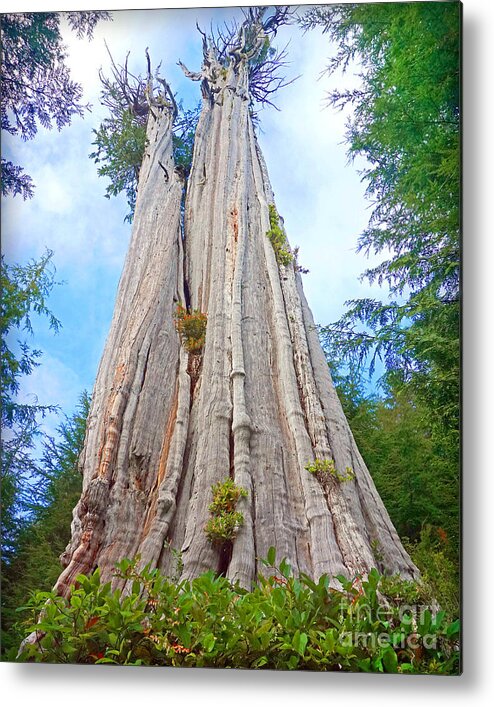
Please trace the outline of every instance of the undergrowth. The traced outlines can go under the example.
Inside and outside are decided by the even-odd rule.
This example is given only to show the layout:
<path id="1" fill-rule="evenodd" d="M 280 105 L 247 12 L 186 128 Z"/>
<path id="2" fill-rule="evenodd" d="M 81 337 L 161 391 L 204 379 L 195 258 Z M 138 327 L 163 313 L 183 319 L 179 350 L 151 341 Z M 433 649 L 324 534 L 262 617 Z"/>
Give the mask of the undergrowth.
<path id="1" fill-rule="evenodd" d="M 249 591 L 210 571 L 193 580 L 174 582 L 155 569 L 138 570 L 138 559 L 121 561 L 115 571 L 116 577 L 126 581 L 126 591 L 112 590 L 110 583 L 102 584 L 98 569 L 89 577 L 80 574 L 68 600 L 48 591 L 35 593 L 27 606 L 21 609 L 28 617 L 23 623 L 25 633 L 37 631 L 37 641 L 24 647 L 17 660 L 53 663 L 66 663 L 247 668 L 255 669 L 452 674 L 459 674 L 459 620 L 454 621 L 443 611 L 435 612 L 423 604 L 420 592 L 407 583 L 400 589 L 400 579 L 383 578 L 374 568 L 367 577 L 338 578 L 340 589 L 333 588 L 328 576 L 324 575 L 317 582 L 302 574 L 295 578 L 286 559 L 277 564 L 274 548 L 270 548 L 267 559 L 261 561 L 267 571 Z M 389 594 L 383 602 L 386 588 Z"/>

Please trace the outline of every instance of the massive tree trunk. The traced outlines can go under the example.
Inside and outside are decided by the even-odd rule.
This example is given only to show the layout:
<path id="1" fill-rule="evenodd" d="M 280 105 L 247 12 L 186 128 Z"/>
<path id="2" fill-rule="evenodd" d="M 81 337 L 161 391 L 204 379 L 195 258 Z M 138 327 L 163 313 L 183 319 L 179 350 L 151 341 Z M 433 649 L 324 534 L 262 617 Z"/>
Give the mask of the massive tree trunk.
<path id="1" fill-rule="evenodd" d="M 182 554 L 182 576 L 191 578 L 210 568 L 249 588 L 261 569 L 258 558 L 265 557 L 270 546 L 290 561 L 295 573 L 303 571 L 311 576 L 365 573 L 372 567 L 412 579 L 418 572 L 405 552 L 357 448 L 333 386 L 296 264 L 282 265 L 268 237 L 275 200 L 253 127 L 249 62 L 255 54 L 235 47 L 221 59 L 205 41 L 203 71 L 188 76 L 202 81 L 203 107 L 196 133 L 192 167 L 187 186 L 183 241 L 180 229 L 181 181 L 174 170 L 171 140 L 172 111 L 165 108 L 148 120 L 149 147 L 141 170 L 132 239 L 118 293 L 112 325 L 96 381 L 82 464 L 84 483 L 82 497 L 74 513 L 73 536 L 64 558 L 66 567 L 59 580 L 58 590 L 65 593 L 78 572 L 100 567 L 104 579 L 110 579 L 115 561 L 139 554 L 142 562 L 173 572 L 174 548 Z M 229 477 L 248 492 L 237 505 L 245 520 L 232 540 L 218 545 L 206 536 L 212 485 Z M 178 301 L 207 314 L 205 346 L 199 351 L 187 352 L 176 330 L 173 314 Z M 304 467 L 316 461 L 333 463 L 336 473 L 312 474 Z"/>
<path id="2" fill-rule="evenodd" d="M 140 171 L 139 185 L 132 236 L 116 299 L 114 315 L 95 383 L 80 468 L 83 474 L 83 494 L 74 512 L 71 541 L 61 559 L 65 568 L 57 583 L 57 589 L 64 594 L 79 572 L 89 572 L 99 565 L 107 578 L 115 562 L 124 557 L 132 557 L 139 551 L 147 517 L 157 502 L 157 490 L 163 478 L 178 409 L 185 404 L 178 394 L 183 356 L 173 321 L 174 308 L 183 297 L 183 254 L 180 211 L 183 183 L 174 166 L 172 143 L 173 106 L 164 105 L 150 112 L 147 131 L 148 144 Z"/>

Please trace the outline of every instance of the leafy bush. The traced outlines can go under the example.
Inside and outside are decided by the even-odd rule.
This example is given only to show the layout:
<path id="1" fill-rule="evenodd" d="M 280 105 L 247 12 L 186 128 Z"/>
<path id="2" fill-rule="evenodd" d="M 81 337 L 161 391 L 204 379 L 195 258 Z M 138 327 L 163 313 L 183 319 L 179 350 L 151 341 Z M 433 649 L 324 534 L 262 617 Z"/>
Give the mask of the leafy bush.
<path id="1" fill-rule="evenodd" d="M 208 539 L 212 542 L 224 542 L 233 539 L 239 527 L 243 524 L 244 518 L 242 513 L 238 512 L 232 512 L 230 513 L 226 513 L 219 516 L 215 516 L 210 519 L 206 525 L 205 530 Z"/>
<path id="2" fill-rule="evenodd" d="M 353 471 L 350 467 L 346 467 L 344 474 L 339 473 L 335 467 L 335 463 L 333 459 L 327 460 L 322 460 L 317 458 L 312 462 L 308 463 L 305 467 L 305 469 L 315 476 L 322 482 L 332 477 L 341 483 L 355 479 L 355 475 Z"/>
<path id="3" fill-rule="evenodd" d="M 133 218 L 136 201 L 139 172 L 147 143 L 146 130 L 146 125 L 138 122 L 131 112 L 128 110 L 123 112 L 120 121 L 109 119 L 103 121 L 98 130 L 93 130 L 95 137 L 93 144 L 97 149 L 89 155 L 97 164 L 102 163 L 98 168 L 98 175 L 106 177 L 110 180 L 105 193 L 106 198 L 117 195 L 124 190 L 130 210 L 124 220 L 131 222 Z"/>
<path id="4" fill-rule="evenodd" d="M 270 230 L 267 231 L 266 235 L 269 239 L 273 247 L 277 262 L 286 266 L 293 262 L 293 255 L 290 250 L 285 234 L 280 224 L 279 216 L 275 207 L 274 204 L 269 204 L 269 210 Z"/>
<path id="5" fill-rule="evenodd" d="M 97 570 L 91 577 L 80 575 L 69 599 L 44 592 L 35 594 L 26 609 L 30 615 L 25 631 L 38 631 L 36 642 L 24 646 L 18 660 L 55 663 L 107 663 L 131 665 L 145 665 L 318 670 L 337 671 L 456 674 L 459 670 L 458 636 L 460 622 L 448 620 L 444 611 L 436 613 L 421 605 L 407 606 L 390 599 L 381 601 L 383 578 L 373 569 L 366 578 L 357 577 L 352 581 L 339 577 L 342 589 L 333 589 L 326 574 L 316 582 L 303 574 L 294 579 L 287 561 L 283 560 L 276 566 L 275 548 L 270 548 L 267 559 L 262 561 L 272 575 L 268 577 L 261 576 L 251 592 L 210 571 L 191 581 L 172 582 L 154 569 L 137 570 L 137 561 L 124 560 L 117 566 L 116 575 L 127 582 L 126 592 L 111 591 L 110 584 L 102 584 Z"/>
<path id="6" fill-rule="evenodd" d="M 242 488 L 237 486 L 231 478 L 227 478 L 224 482 L 219 482 L 212 486 L 213 500 L 209 507 L 211 517 L 205 528 L 206 535 L 211 542 L 224 542 L 233 539 L 238 528 L 243 524 L 244 518 L 242 513 L 236 511 L 236 505 L 240 497 L 247 497 L 247 492 Z"/>
<path id="7" fill-rule="evenodd" d="M 200 353 L 204 347 L 205 341 L 207 322 L 207 315 L 199 310 L 195 309 L 189 312 L 180 304 L 178 303 L 175 316 L 175 326 L 181 338 L 182 344 L 189 353 Z"/>

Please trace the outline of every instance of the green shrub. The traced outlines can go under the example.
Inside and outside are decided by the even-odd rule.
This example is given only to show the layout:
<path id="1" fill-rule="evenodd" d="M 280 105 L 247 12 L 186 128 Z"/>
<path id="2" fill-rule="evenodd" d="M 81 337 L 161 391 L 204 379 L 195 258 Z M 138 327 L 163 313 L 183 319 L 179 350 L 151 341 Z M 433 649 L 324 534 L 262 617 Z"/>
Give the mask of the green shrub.
<path id="1" fill-rule="evenodd" d="M 206 535 L 211 542 L 225 542 L 234 538 L 237 530 L 243 523 L 244 519 L 243 514 L 236 511 L 236 505 L 240 497 L 247 497 L 247 492 L 242 488 L 237 486 L 231 478 L 227 479 L 212 486 L 213 500 L 209 507 L 211 517 L 205 528 Z"/>
<path id="2" fill-rule="evenodd" d="M 316 458 L 313 462 L 309 462 L 305 467 L 305 469 L 318 478 L 322 482 L 332 477 L 341 483 L 355 479 L 355 474 L 350 467 L 346 467 L 345 474 L 341 474 L 336 470 L 334 459 L 327 460 L 323 460 Z"/>
<path id="3" fill-rule="evenodd" d="M 196 309 L 190 311 L 178 303 L 175 314 L 175 325 L 185 349 L 190 353 L 200 353 L 204 347 L 205 341 L 207 322 L 207 315 Z"/>
<path id="4" fill-rule="evenodd" d="M 212 517 L 208 522 L 205 529 L 208 539 L 212 542 L 224 542 L 233 539 L 239 527 L 243 524 L 244 518 L 242 513 L 238 512 L 231 512 L 233 513 L 223 514 L 216 517 Z"/>
<path id="5" fill-rule="evenodd" d="M 274 548 L 270 548 L 267 559 L 260 562 L 269 568 L 270 576 L 262 576 L 250 592 L 209 571 L 192 581 L 172 582 L 155 569 L 137 570 L 138 561 L 123 560 L 117 567 L 116 574 L 128 582 L 127 592 L 111 591 L 110 584 L 101 584 L 98 570 L 90 577 L 80 575 L 69 600 L 50 593 L 37 593 L 25 610 L 30 614 L 24 631 L 39 630 L 37 643 L 25 646 L 18 660 L 54 663 L 109 663 L 127 665 L 145 665 L 316 670 L 335 671 L 457 674 L 459 670 L 458 638 L 460 622 L 448 620 L 444 612 L 434 613 L 422 605 L 407 607 L 391 598 L 380 602 L 385 582 L 375 569 L 366 577 L 338 578 L 343 589 L 331 589 L 328 575 L 315 582 L 304 574 L 293 578 L 289 563 L 284 559 L 277 566 Z M 42 619 L 35 623 L 42 610 Z"/>
<path id="6" fill-rule="evenodd" d="M 286 266 L 293 262 L 293 255 L 290 250 L 285 234 L 280 224 L 279 216 L 275 207 L 274 204 L 269 204 L 269 210 L 270 230 L 267 231 L 266 235 L 269 239 L 272 245 L 278 263 Z"/>

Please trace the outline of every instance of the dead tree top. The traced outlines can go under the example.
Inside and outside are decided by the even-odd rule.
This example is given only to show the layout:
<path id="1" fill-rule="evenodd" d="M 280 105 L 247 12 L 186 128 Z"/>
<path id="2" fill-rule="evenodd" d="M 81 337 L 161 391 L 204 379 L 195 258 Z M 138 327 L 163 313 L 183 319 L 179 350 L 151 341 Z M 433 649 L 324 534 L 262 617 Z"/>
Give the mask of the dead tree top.
<path id="1" fill-rule="evenodd" d="M 287 46 L 280 50 L 271 47 L 271 41 L 276 35 L 279 27 L 292 23 L 295 13 L 294 9 L 287 7 L 274 7 L 272 14 L 267 15 L 268 7 L 254 7 L 241 10 L 244 18 L 240 24 L 236 19 L 219 27 L 211 27 L 208 35 L 196 24 L 202 37 L 203 61 L 200 72 L 191 72 L 181 61 L 177 62 L 186 75 L 193 80 L 202 82 L 203 96 L 210 96 L 215 93 L 215 85 L 222 69 L 236 68 L 242 63 L 247 64 L 250 99 L 252 103 L 275 106 L 270 97 L 279 89 L 292 83 L 297 79 L 286 80 L 279 70 L 287 66 Z"/>
<path id="2" fill-rule="evenodd" d="M 125 111 L 129 111 L 140 124 L 145 125 L 147 121 L 149 113 L 154 108 L 167 108 L 172 111 L 173 117 L 177 116 L 178 110 L 173 93 L 167 81 L 159 76 L 161 62 L 153 73 L 148 48 L 146 49 L 147 72 L 146 77 L 134 74 L 128 69 L 129 51 L 122 66 L 116 64 L 105 41 L 106 48 L 111 61 L 111 77 L 106 77 L 100 68 L 99 76 L 102 86 L 101 103 L 108 108 L 113 120 L 119 120 Z"/>

